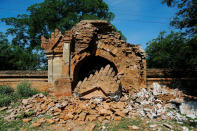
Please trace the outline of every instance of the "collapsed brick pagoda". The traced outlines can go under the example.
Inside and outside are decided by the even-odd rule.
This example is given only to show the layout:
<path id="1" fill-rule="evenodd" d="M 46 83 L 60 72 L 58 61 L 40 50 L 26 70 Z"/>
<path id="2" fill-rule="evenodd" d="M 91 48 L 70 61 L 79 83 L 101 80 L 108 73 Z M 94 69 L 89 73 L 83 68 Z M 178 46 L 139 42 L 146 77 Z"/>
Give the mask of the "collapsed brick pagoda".
<path id="1" fill-rule="evenodd" d="M 43 48 L 48 59 L 48 81 L 52 86 L 49 92 L 56 96 L 69 96 L 73 92 L 85 98 L 89 98 L 93 96 L 108 96 L 121 90 L 128 91 L 133 88 L 138 88 L 145 87 L 146 83 L 146 68 L 145 53 L 141 46 L 127 43 L 123 40 L 121 40 L 120 34 L 113 29 L 112 25 L 105 21 L 101 20 L 84 20 L 80 22 L 69 31 L 65 31 L 65 35 L 62 35 L 60 31 L 56 29 L 54 33 L 51 34 L 51 38 L 47 39 L 43 37 L 41 38 L 42 42 L 41 47 Z"/>

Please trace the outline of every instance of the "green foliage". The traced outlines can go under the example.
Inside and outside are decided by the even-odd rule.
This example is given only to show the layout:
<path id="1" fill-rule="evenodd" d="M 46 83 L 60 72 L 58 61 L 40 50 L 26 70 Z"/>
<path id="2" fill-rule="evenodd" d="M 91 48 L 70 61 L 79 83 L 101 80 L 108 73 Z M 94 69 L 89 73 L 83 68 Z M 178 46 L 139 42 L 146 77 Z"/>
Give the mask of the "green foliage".
<path id="1" fill-rule="evenodd" d="M 22 83 L 17 85 L 17 89 L 16 94 L 21 97 L 23 98 L 27 98 L 39 93 L 40 92 L 35 89 L 36 88 L 31 88 L 31 84 L 25 81 L 23 82 Z"/>
<path id="2" fill-rule="evenodd" d="M 8 69 L 22 69 L 20 70 L 29 69 L 46 69 L 47 61 L 40 46 L 42 41 L 40 39 L 43 34 L 47 38 L 57 27 L 64 35 L 64 31 L 69 29 L 77 23 L 82 20 L 87 19 L 99 19 L 111 21 L 114 17 L 113 13 L 109 11 L 108 5 L 102 0 L 45 0 L 41 3 L 35 4 L 27 8 L 28 14 L 23 14 L 16 17 L 3 18 L 0 20 L 10 27 L 7 31 L 7 35 L 11 35 L 14 37 L 11 44 L 4 45 L 0 44 L 0 49 L 2 45 L 4 48 L 0 62 L 4 66 L 0 66 L 3 70 Z M 3 39 L 3 43 L 8 43 L 8 39 Z M 9 67 L 5 66 L 9 62 Z M 6 56 L 6 52 L 8 56 Z M 10 65 L 13 64 L 13 66 Z"/>
<path id="3" fill-rule="evenodd" d="M 14 91 L 14 89 L 9 86 L 4 85 L 0 85 L 0 94 L 2 95 L 6 94 L 7 95 L 12 95 Z"/>
<path id="4" fill-rule="evenodd" d="M 147 59 L 147 64 L 149 68 L 196 68 L 197 66 L 197 14 L 197 1 L 195 0 L 162 0 L 162 3 L 166 3 L 168 6 L 173 7 L 177 7 L 178 11 L 175 16 L 171 22 L 171 25 L 179 29 L 184 29 L 184 33 L 176 33 L 172 32 L 168 35 L 165 34 L 165 32 L 161 32 L 158 37 L 147 43 L 146 53 L 148 54 Z"/>
<path id="5" fill-rule="evenodd" d="M 176 15 L 171 22 L 171 25 L 179 29 L 185 29 L 185 33 L 193 36 L 197 34 L 197 5 L 197 1 L 195 0 L 163 0 L 163 3 L 165 3 L 169 6 L 171 7 L 175 7 L 175 5 L 178 9 L 178 13 L 177 11 Z"/>
<path id="6" fill-rule="evenodd" d="M 21 119 L 33 116 L 33 115 L 36 113 L 32 111 L 30 112 L 20 112 L 20 114 L 16 117 L 20 119 Z"/>
<path id="7" fill-rule="evenodd" d="M 11 87 L 7 86 L 0 85 L 0 107 L 4 106 L 8 106 L 11 102 L 15 102 L 20 99 L 25 98 L 27 98 L 39 93 L 41 93 L 45 95 L 46 95 L 46 92 L 40 92 L 35 89 L 31 87 L 31 84 L 25 81 L 17 85 L 17 88 L 16 93 Z"/>
<path id="8" fill-rule="evenodd" d="M 17 120 L 9 122 L 5 121 L 2 119 L 0 119 L 0 128 L 1 126 L 0 131 L 8 131 L 6 130 L 15 131 L 19 131 L 21 128 L 23 124 L 23 121 L 21 120 Z"/>
<path id="9" fill-rule="evenodd" d="M 0 107 L 6 106 L 10 104 L 13 100 L 13 99 L 12 95 L 2 94 L 0 94 Z"/>
<path id="10" fill-rule="evenodd" d="M 38 68 L 38 63 L 40 63 L 40 56 L 35 53 L 33 53 L 27 49 L 26 49 L 23 47 L 22 47 L 15 45 L 9 43 L 7 38 L 6 38 L 7 36 L 0 32 L 0 51 L 1 49 L 0 58 L 0 70 L 25 70 L 29 69 L 32 70 Z"/>
<path id="11" fill-rule="evenodd" d="M 147 64 L 149 68 L 193 68 L 197 67 L 197 39 L 193 38 L 186 38 L 184 34 L 182 33 L 176 33 L 172 32 L 168 35 L 165 34 L 165 32 L 161 32 L 157 38 L 147 43 L 146 54 L 147 52 Z"/>
<path id="12" fill-rule="evenodd" d="M 6 106 L 10 104 L 14 99 L 13 93 L 14 95 L 14 90 L 12 88 L 8 86 L 0 85 L 0 107 Z"/>
<path id="13" fill-rule="evenodd" d="M 30 14 L 28 18 L 29 20 L 27 24 L 29 27 L 29 34 L 31 41 L 31 46 L 33 47 L 37 45 L 40 47 L 40 40 L 40 36 L 43 35 L 47 38 L 51 32 L 55 30 L 55 28 L 57 28 L 62 31 L 63 34 L 65 30 L 68 30 L 77 23 L 82 20 L 87 19 L 104 19 L 109 21 L 113 19 L 114 17 L 113 13 L 109 11 L 108 5 L 102 0 L 45 0 L 44 2 L 30 6 L 27 10 L 31 13 Z"/>
<path id="14" fill-rule="evenodd" d="M 104 130 L 109 131 L 115 131 L 126 130 L 124 131 L 129 130 L 131 130 L 129 127 L 134 125 L 140 127 L 138 130 L 141 131 L 148 127 L 149 126 L 145 127 L 145 125 L 142 125 L 143 122 L 141 118 L 133 119 L 129 118 L 131 119 L 127 118 L 123 118 L 123 119 L 117 122 L 118 121 L 114 122 L 116 121 L 110 121 L 110 123 L 106 123 L 104 126 L 107 128 Z M 102 124 L 98 124 L 95 128 L 94 130 L 96 131 L 100 131 L 102 126 L 103 126 Z"/>

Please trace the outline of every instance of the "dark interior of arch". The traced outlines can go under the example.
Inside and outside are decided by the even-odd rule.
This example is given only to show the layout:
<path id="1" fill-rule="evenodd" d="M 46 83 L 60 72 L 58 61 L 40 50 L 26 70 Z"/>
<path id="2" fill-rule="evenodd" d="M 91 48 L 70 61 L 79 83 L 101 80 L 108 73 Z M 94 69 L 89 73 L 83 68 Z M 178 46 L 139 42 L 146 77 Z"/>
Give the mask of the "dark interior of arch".
<path id="1" fill-rule="evenodd" d="M 109 64 L 112 67 L 116 74 L 118 73 L 116 72 L 118 72 L 116 67 L 113 62 L 110 61 L 102 57 L 98 56 L 89 56 L 85 58 L 76 65 L 74 72 L 73 82 L 72 85 L 72 89 L 74 89 L 78 82 L 84 80 L 85 77 L 89 77 L 91 75 L 89 74 L 94 74 L 95 72 L 100 70 L 103 66 L 104 67 Z"/>

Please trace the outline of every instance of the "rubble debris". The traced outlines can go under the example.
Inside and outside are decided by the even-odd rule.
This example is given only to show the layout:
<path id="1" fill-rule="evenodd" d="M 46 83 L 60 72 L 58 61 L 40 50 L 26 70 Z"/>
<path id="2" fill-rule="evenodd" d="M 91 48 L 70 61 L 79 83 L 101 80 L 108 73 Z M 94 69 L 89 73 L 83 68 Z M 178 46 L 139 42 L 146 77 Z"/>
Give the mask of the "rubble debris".
<path id="1" fill-rule="evenodd" d="M 168 127 L 166 128 L 172 129 L 172 126 L 166 123 L 164 123 L 163 126 Z"/>
<path id="2" fill-rule="evenodd" d="M 32 125 L 33 127 L 37 127 L 41 126 L 42 123 L 33 123 Z"/>
<path id="3" fill-rule="evenodd" d="M 0 107 L 0 111 L 4 111 L 5 110 L 9 108 L 7 107 Z"/>
<path id="4" fill-rule="evenodd" d="M 182 129 L 184 131 L 189 131 L 189 129 L 185 126 L 183 126 Z"/>
<path id="5" fill-rule="evenodd" d="M 138 130 L 139 128 L 139 127 L 134 125 L 132 126 L 128 126 L 129 128 L 134 130 Z"/>
<path id="6" fill-rule="evenodd" d="M 181 105 L 179 107 L 181 114 L 184 114 L 189 117 L 193 119 L 197 118 L 197 101 L 188 101 L 190 102 L 185 102 L 181 103 Z"/>
<path id="7" fill-rule="evenodd" d="M 160 119 L 167 120 L 171 119 L 180 120 L 186 120 L 186 116 L 179 114 L 179 107 L 176 107 L 172 101 L 176 100 L 180 101 L 184 101 L 184 94 L 177 90 L 172 90 L 165 87 L 153 86 L 156 84 L 153 84 L 152 87 L 146 88 L 142 88 L 138 91 L 134 89 L 133 94 L 123 93 L 122 96 L 118 102 L 112 100 L 108 98 L 104 99 L 101 97 L 81 100 L 77 97 L 69 97 L 58 99 L 51 97 L 47 97 L 40 94 L 35 95 L 32 97 L 24 100 L 19 107 L 13 109 L 9 117 L 5 118 L 7 120 L 11 120 L 18 119 L 17 116 L 22 112 L 35 112 L 31 114 L 36 117 L 42 117 L 44 113 L 53 117 L 49 119 L 42 118 L 33 124 L 34 127 L 37 127 L 46 122 L 50 124 L 57 123 L 65 124 L 72 121 L 83 124 L 87 122 L 92 122 L 97 120 L 102 123 L 105 121 L 113 120 L 118 121 L 122 119 L 128 117 L 128 118 L 139 117 L 137 116 L 153 119 Z M 181 104 L 180 109 L 182 109 L 182 106 L 187 104 L 185 102 Z M 171 99 L 167 98 L 165 100 L 165 96 L 171 96 Z M 27 118 L 24 122 L 32 120 Z M 163 125 L 169 128 L 172 128 L 167 125 Z M 151 125 L 151 127 L 155 127 L 155 125 Z M 195 102 L 190 102 L 191 105 Z M 174 96 L 175 93 L 178 96 Z M 168 110 L 172 108 L 174 110 Z"/>
<path id="8" fill-rule="evenodd" d="M 23 122 L 26 123 L 31 121 L 33 119 L 23 119 Z"/>
<path id="9" fill-rule="evenodd" d="M 51 119 L 46 119 L 46 122 L 50 124 L 53 124 L 55 121 Z"/>

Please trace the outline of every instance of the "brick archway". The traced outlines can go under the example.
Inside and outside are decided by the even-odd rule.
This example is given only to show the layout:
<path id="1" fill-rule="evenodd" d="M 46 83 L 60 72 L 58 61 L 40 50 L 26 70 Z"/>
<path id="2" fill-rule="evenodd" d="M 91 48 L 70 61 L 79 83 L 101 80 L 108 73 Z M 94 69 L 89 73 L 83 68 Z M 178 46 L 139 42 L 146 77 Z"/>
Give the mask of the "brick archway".
<path id="1" fill-rule="evenodd" d="M 90 57 L 100 57 L 113 64 L 117 71 L 116 76 L 120 81 L 125 90 L 129 90 L 133 88 L 140 88 L 146 86 L 146 66 L 145 53 L 141 46 L 137 45 L 130 44 L 123 40 L 122 41 L 119 33 L 115 31 L 111 25 L 105 21 L 99 20 L 84 20 L 79 23 L 70 30 L 65 32 L 65 35 L 63 35 L 57 30 L 51 34 L 51 39 L 46 39 L 42 36 L 42 48 L 44 49 L 48 59 L 48 74 L 49 80 L 52 84 L 54 89 L 56 89 L 55 81 L 62 81 L 63 85 L 59 85 L 59 89 L 63 86 L 66 88 L 71 88 L 70 83 L 74 83 L 72 85 L 73 89 L 77 82 L 76 77 L 80 73 L 77 73 L 84 60 Z M 91 58 L 89 62 L 91 63 Z M 102 65 L 102 62 L 99 64 Z"/>

